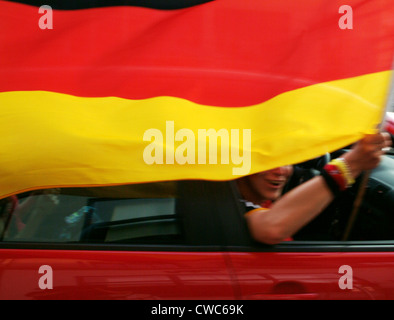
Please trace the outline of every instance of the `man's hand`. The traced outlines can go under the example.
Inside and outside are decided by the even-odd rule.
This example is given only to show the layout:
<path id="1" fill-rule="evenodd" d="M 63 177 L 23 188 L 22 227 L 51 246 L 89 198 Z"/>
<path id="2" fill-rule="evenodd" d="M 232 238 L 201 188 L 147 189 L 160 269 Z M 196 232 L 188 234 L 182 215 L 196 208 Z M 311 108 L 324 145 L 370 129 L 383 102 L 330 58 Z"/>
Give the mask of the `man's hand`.
<path id="1" fill-rule="evenodd" d="M 384 153 L 384 148 L 390 147 L 392 143 L 390 135 L 387 133 L 380 133 L 376 134 L 368 135 L 354 145 L 352 149 L 343 156 L 349 167 L 354 178 L 360 175 L 363 171 L 367 170 L 371 170 L 377 167 L 381 161 L 381 157 Z"/>

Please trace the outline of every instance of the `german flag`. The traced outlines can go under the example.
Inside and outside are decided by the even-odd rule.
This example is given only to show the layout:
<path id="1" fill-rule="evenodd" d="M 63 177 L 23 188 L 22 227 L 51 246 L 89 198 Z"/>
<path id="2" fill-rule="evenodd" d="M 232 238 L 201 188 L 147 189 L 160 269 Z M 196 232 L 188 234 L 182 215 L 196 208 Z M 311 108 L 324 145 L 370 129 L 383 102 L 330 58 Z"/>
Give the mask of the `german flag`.
<path id="1" fill-rule="evenodd" d="M 345 7 L 340 0 L 292 0 L 140 1 L 136 0 L 96 1 L 47 1 L 44 7 L 40 1 L 0 1 L 0 198 L 28 190 L 58 187 L 98 186 L 182 179 L 227 180 L 287 164 L 297 163 L 349 145 L 374 129 L 381 119 L 390 80 L 394 49 L 394 2 L 390 0 L 348 0 Z"/>

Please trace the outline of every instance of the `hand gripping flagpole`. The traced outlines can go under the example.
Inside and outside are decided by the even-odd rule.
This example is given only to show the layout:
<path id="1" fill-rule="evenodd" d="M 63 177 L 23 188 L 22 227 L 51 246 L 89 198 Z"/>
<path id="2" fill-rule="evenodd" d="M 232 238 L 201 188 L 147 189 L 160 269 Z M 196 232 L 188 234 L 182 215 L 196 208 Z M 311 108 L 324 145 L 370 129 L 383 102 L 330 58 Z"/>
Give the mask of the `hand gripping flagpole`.
<path id="1" fill-rule="evenodd" d="M 361 203 L 365 193 L 371 172 L 371 170 L 367 170 L 364 174 L 360 183 L 356 198 L 354 202 L 352 212 L 349 218 L 347 226 L 342 238 L 343 242 L 347 240 L 351 231 L 353 227 L 354 222 L 358 214 Z M 383 112 L 380 124 L 379 124 L 377 129 L 380 133 L 384 129 L 383 126 L 386 121 L 387 113 L 394 111 L 394 58 L 391 70 L 392 70 L 391 83 L 389 88 L 389 92 L 387 96 L 386 105 Z"/>

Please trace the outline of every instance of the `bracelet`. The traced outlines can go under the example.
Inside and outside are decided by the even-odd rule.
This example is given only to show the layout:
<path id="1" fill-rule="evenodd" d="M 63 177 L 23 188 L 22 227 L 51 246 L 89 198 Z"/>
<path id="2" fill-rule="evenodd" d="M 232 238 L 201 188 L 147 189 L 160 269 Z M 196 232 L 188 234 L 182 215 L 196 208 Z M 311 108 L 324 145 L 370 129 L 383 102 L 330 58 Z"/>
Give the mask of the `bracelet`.
<path id="1" fill-rule="evenodd" d="M 348 183 L 345 177 L 341 171 L 336 165 L 329 163 L 324 166 L 324 170 L 337 184 L 340 191 L 344 191 L 348 187 Z"/>
<path id="2" fill-rule="evenodd" d="M 326 184 L 335 198 L 337 196 L 341 193 L 341 190 L 336 180 L 324 169 L 321 171 L 321 175 L 324 179 Z"/>
<path id="3" fill-rule="evenodd" d="M 355 183 L 355 179 L 352 176 L 351 171 L 347 163 L 344 158 L 338 158 L 331 161 L 330 164 L 336 165 L 340 170 L 345 178 L 347 183 L 347 187 L 349 187 Z"/>
<path id="4" fill-rule="evenodd" d="M 325 165 L 321 173 L 321 174 L 332 193 L 335 197 L 342 191 L 344 191 L 353 184 L 355 181 L 351 175 L 351 171 L 344 158 L 337 158 Z"/>

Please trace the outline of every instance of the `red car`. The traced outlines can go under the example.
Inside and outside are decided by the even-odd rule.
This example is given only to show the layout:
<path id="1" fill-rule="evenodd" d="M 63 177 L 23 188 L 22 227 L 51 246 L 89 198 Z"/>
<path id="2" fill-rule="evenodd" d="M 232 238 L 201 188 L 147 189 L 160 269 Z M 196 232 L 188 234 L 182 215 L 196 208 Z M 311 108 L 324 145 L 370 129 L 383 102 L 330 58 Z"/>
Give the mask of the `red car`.
<path id="1" fill-rule="evenodd" d="M 380 166 L 372 172 L 363 204 L 348 240 L 341 239 L 347 223 L 356 191 L 351 189 L 346 196 L 336 200 L 326 211 L 295 235 L 294 240 L 276 245 L 263 245 L 252 240 L 246 226 L 237 188 L 233 182 L 185 181 L 96 188 L 68 188 L 26 193 L 1 201 L 0 248 L 0 299 L 240 299 L 394 299 L 394 158 L 386 156 Z M 315 172 L 304 166 L 294 178 L 293 183 L 305 179 L 305 172 Z"/>

